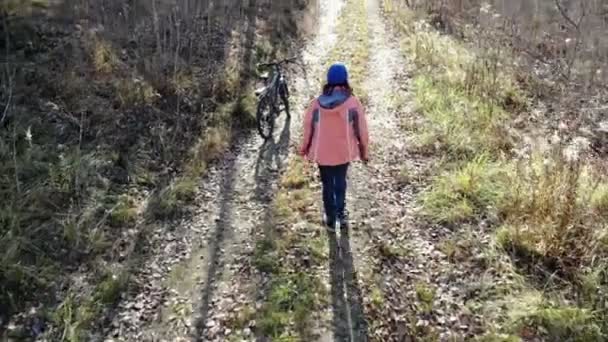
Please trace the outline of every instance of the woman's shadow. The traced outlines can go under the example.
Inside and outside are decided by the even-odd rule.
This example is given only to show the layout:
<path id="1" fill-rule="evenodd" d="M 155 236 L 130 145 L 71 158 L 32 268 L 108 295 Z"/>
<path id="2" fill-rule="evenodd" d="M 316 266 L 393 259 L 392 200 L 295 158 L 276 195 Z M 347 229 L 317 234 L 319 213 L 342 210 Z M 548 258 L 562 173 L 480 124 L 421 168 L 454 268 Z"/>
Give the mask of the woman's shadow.
<path id="1" fill-rule="evenodd" d="M 349 237 L 349 233 L 343 233 L 338 236 L 334 233 L 328 233 L 330 256 L 330 275 L 333 317 L 334 341 L 368 342 L 368 324 L 364 316 L 361 292 L 358 286 L 357 276 L 354 267 Z"/>

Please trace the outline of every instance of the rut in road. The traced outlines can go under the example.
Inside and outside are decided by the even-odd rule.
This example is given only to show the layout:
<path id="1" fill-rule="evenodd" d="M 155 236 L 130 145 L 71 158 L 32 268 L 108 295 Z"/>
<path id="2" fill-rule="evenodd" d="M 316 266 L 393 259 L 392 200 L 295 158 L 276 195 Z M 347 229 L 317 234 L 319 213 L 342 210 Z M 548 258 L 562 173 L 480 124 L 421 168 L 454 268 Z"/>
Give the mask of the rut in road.
<path id="1" fill-rule="evenodd" d="M 422 336 L 442 341 L 460 340 L 462 329 L 468 329 L 464 291 L 474 275 L 466 266 L 450 263 L 441 246 L 441 237 L 446 235 L 444 227 L 430 227 L 418 220 L 417 197 L 427 184 L 426 176 L 419 181 L 402 182 L 403 174 L 426 175 L 434 164 L 433 158 L 417 154 L 407 147 L 415 143 L 415 136 L 408 125 L 422 121 L 414 106 L 414 93 L 412 89 L 411 75 L 414 69 L 400 48 L 399 36 L 393 33 L 382 14 L 379 0 L 366 0 L 370 47 L 369 71 L 365 86 L 369 101 L 367 112 L 373 146 L 370 167 L 355 165 L 351 174 L 352 189 L 349 199 L 355 229 L 349 242 L 345 240 L 346 250 L 352 249 L 353 264 L 345 269 L 359 271 L 351 276 L 346 297 L 351 299 L 353 341 L 417 341 Z M 356 332 L 362 325 L 366 336 L 357 339 Z M 430 321 L 438 323 L 428 328 Z"/>
<path id="2" fill-rule="evenodd" d="M 332 259 L 332 267 L 337 279 L 333 302 L 345 304 L 334 309 L 335 341 L 406 341 L 410 338 L 415 338 L 407 319 L 413 315 L 415 284 L 419 281 L 427 281 L 431 277 L 425 269 L 428 265 L 424 261 L 433 250 L 432 244 L 424 238 L 413 218 L 415 210 L 415 195 L 419 190 L 417 185 L 411 185 L 404 188 L 398 185 L 398 176 L 404 168 L 417 169 L 426 167 L 427 161 L 409 153 L 407 147 L 412 141 L 412 135 L 403 128 L 404 121 L 416 119 L 410 87 L 410 77 L 411 65 L 401 53 L 399 44 L 385 22 L 379 0 L 366 0 L 366 18 L 369 37 L 369 58 L 365 69 L 367 73 L 363 83 L 364 92 L 369 100 L 366 107 L 371 139 L 371 161 L 369 165 L 354 164 L 350 173 L 350 189 L 347 197 L 352 229 L 351 235 L 339 234 L 337 243 L 329 242 L 337 248 L 337 260 Z"/>
<path id="3" fill-rule="evenodd" d="M 411 163 L 406 147 L 410 138 L 401 127 L 402 116 L 411 115 L 408 75 L 409 65 L 400 53 L 397 42 L 390 39 L 391 35 L 384 22 L 378 0 L 362 0 L 365 6 L 364 19 L 369 38 L 368 42 L 353 36 L 347 40 L 370 46 L 353 46 L 354 51 L 367 49 L 370 55 L 363 68 L 365 75 L 356 75 L 363 79 L 362 87 L 368 101 L 366 109 L 371 141 L 371 163 L 367 166 L 353 162 L 350 172 L 347 204 L 351 222 L 351 233 L 339 231 L 337 236 L 329 234 L 331 292 L 333 341 L 353 341 L 384 340 L 377 332 L 378 328 L 395 329 L 382 323 L 399 317 L 378 317 L 368 308 L 374 283 L 382 276 L 376 267 L 379 245 L 402 241 L 409 235 L 398 230 L 400 223 L 405 222 L 413 206 L 412 194 L 397 197 L 394 187 L 395 176 L 406 163 Z M 397 292 L 404 289 L 397 286 L 393 290 Z"/>

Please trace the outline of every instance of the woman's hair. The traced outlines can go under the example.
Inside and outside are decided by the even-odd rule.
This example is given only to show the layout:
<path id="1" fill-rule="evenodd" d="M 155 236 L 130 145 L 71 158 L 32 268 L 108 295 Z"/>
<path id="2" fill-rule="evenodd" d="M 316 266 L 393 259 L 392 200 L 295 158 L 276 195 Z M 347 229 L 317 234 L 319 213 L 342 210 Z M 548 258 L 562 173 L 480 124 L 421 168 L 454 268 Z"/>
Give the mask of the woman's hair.
<path id="1" fill-rule="evenodd" d="M 342 88 L 346 91 L 349 96 L 353 95 L 353 90 L 351 86 L 350 86 L 348 82 L 345 82 L 347 83 L 337 85 L 333 85 L 325 84 L 323 87 L 323 95 L 331 95 L 331 94 L 335 88 Z"/>

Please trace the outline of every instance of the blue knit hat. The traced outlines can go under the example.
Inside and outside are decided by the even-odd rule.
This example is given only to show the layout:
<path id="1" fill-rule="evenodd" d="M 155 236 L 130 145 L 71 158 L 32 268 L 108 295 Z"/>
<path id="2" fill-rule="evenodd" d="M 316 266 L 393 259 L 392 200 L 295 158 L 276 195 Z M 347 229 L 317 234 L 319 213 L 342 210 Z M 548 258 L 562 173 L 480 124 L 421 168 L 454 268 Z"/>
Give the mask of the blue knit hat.
<path id="1" fill-rule="evenodd" d="M 329 69 L 327 75 L 327 81 L 328 85 L 342 85 L 348 83 L 348 73 L 347 69 L 345 65 L 341 63 L 334 63 Z"/>

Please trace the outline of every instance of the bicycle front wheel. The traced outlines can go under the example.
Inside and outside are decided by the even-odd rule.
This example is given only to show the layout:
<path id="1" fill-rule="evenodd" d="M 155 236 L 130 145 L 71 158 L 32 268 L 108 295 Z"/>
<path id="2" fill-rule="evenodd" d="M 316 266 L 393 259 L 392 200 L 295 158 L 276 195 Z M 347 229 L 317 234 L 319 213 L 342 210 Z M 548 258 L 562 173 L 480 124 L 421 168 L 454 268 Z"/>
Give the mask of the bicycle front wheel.
<path id="1" fill-rule="evenodd" d="M 271 137 L 274 129 L 274 120 L 275 118 L 274 107 L 269 97 L 264 95 L 259 101 L 257 109 L 256 117 L 257 121 L 258 131 L 261 137 L 266 140 Z"/>

